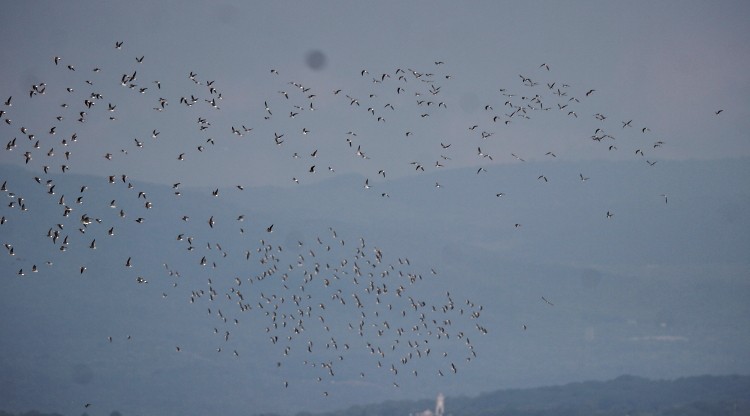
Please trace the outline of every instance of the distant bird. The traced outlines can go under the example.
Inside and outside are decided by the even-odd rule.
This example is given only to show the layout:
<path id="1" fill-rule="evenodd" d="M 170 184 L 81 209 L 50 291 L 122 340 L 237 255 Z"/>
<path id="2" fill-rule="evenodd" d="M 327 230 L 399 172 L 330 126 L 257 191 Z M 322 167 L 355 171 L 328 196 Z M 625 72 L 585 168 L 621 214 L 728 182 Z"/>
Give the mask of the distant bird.
<path id="1" fill-rule="evenodd" d="M 317 173 L 321 175 L 325 172 L 316 166 L 328 166 L 328 170 L 334 172 L 332 165 L 340 163 L 340 170 L 370 172 L 364 181 L 353 183 L 356 192 L 357 183 L 368 189 L 374 186 L 367 177 L 377 170 L 375 193 L 383 198 L 390 198 L 387 188 L 391 184 L 385 180 L 398 175 L 414 176 L 430 170 L 430 162 L 434 161 L 434 167 L 447 169 L 451 157 L 464 164 L 473 158 L 494 159 L 487 152 L 492 153 L 501 143 L 490 143 L 491 139 L 501 135 L 490 132 L 486 126 L 491 118 L 497 127 L 497 122 L 504 122 L 507 125 L 513 120 L 514 126 L 528 121 L 535 123 L 540 110 L 552 110 L 556 104 L 563 118 L 578 117 L 576 103 L 581 103 L 566 89 L 569 86 L 549 79 L 534 81 L 521 75 L 523 94 L 516 95 L 501 89 L 502 96 L 507 97 L 497 103 L 497 100 L 488 100 L 479 120 L 468 120 L 462 129 L 459 124 L 459 136 L 454 136 L 448 129 L 443 136 L 431 138 L 424 135 L 427 130 L 417 130 L 420 127 L 401 125 L 382 132 L 386 134 L 390 131 L 406 141 L 427 142 L 426 150 L 439 143 L 443 153 L 439 159 L 430 155 L 437 151 L 437 145 L 429 153 L 416 152 L 413 146 L 393 147 L 388 141 L 368 140 L 364 131 L 358 136 L 353 131 L 319 141 L 311 131 L 326 120 L 312 120 L 310 117 L 331 115 L 330 111 L 354 112 L 355 119 L 358 112 L 363 116 L 383 121 L 379 109 L 390 108 L 389 122 L 407 121 L 410 115 L 423 123 L 450 119 L 450 116 L 441 112 L 449 110 L 442 99 L 444 82 L 450 78 L 442 70 L 444 61 L 434 60 L 433 70 L 439 74 L 396 68 L 394 75 L 378 71 L 374 77 L 360 67 L 359 87 L 354 86 L 349 95 L 331 87 L 333 94 L 321 94 L 332 100 L 326 111 L 314 111 L 313 102 L 317 105 L 315 91 L 292 80 L 281 80 L 276 69 L 271 69 L 271 79 L 259 80 L 271 102 L 264 101 L 262 108 L 259 101 L 250 99 L 249 112 L 234 120 L 212 118 L 208 112 L 218 109 L 221 103 L 239 103 L 234 100 L 222 100 L 219 82 L 203 80 L 191 70 L 188 79 L 170 79 L 169 85 L 165 82 L 165 95 L 167 90 L 181 94 L 180 103 L 193 108 L 187 128 L 203 130 L 218 128 L 219 133 L 180 140 L 169 133 L 174 129 L 165 130 L 165 136 L 161 136 L 159 130 L 169 127 L 168 120 L 159 118 L 167 115 L 166 111 L 170 108 L 164 98 L 157 98 L 161 93 L 160 82 L 153 80 L 165 76 L 164 73 L 152 72 L 158 69 L 150 65 L 157 62 L 149 62 L 148 75 L 145 72 L 141 76 L 154 76 L 149 79 L 136 80 L 136 72 L 128 68 L 136 57 L 136 67 L 142 67 L 144 55 L 137 56 L 137 52 L 128 52 L 122 61 L 126 66 L 120 69 L 112 68 L 113 74 L 102 78 L 95 73 L 82 70 L 88 76 L 81 78 L 63 69 L 67 64 L 83 65 L 82 68 L 91 68 L 91 62 L 68 62 L 68 56 L 59 71 L 57 80 L 49 80 L 72 105 L 52 103 L 52 111 L 39 111 L 39 120 L 28 128 L 19 125 L 15 128 L 28 138 L 17 141 L 11 136 L 6 139 L 8 157 L 16 157 L 18 164 L 34 172 L 17 185 L 13 175 L 7 179 L 13 186 L 2 185 L 2 192 L 10 198 L 6 203 L 10 205 L 0 215 L 0 229 L 12 233 L 5 237 L 12 240 L 17 230 L 23 230 L 40 218 L 33 213 L 60 212 L 48 218 L 42 215 L 45 224 L 46 220 L 62 215 L 63 218 L 50 222 L 48 236 L 55 256 L 66 250 L 76 256 L 77 250 L 85 250 L 85 242 L 89 241 L 90 252 L 102 254 L 101 259 L 115 259 L 113 264 L 107 265 L 97 261 L 97 267 L 84 278 L 85 260 L 69 264 L 57 272 L 74 272 L 76 266 L 81 266 L 79 279 L 96 279 L 99 273 L 118 269 L 131 279 L 135 277 L 138 289 L 151 289 L 154 285 L 144 285 L 155 279 L 155 284 L 164 286 L 157 292 L 164 298 L 170 293 L 167 285 L 181 285 L 180 293 L 190 293 L 189 302 L 210 307 L 208 314 L 211 319 L 221 319 L 223 323 L 216 324 L 215 333 L 224 340 L 218 339 L 220 347 L 213 345 L 217 352 L 230 351 L 238 358 L 240 345 L 229 339 L 228 323 L 233 322 L 239 326 L 238 311 L 231 305 L 239 306 L 239 312 L 248 312 L 256 316 L 250 319 L 267 320 L 260 324 L 270 338 L 280 359 L 291 355 L 290 361 L 277 361 L 277 367 L 299 361 L 294 357 L 293 348 L 306 344 L 311 355 L 303 365 L 322 371 L 313 375 L 322 385 L 334 385 L 334 362 L 345 359 L 344 351 L 349 350 L 349 344 L 337 345 L 337 338 L 352 342 L 345 328 L 347 325 L 353 333 L 359 333 L 374 358 L 372 364 L 391 369 L 397 378 L 399 372 L 411 372 L 415 377 L 421 365 L 412 366 L 412 359 L 430 356 L 430 348 L 443 352 L 444 361 L 436 364 L 438 375 L 445 377 L 457 373 L 461 358 L 446 358 L 451 350 L 449 343 L 465 343 L 469 347 L 464 359 L 471 360 L 477 355 L 469 341 L 469 331 L 475 327 L 481 333 L 488 333 L 478 319 L 482 308 L 467 299 L 454 301 L 449 292 L 446 299 L 441 299 L 426 277 L 438 273 L 429 267 L 413 265 L 400 253 L 395 253 L 391 248 L 365 244 L 365 236 L 360 236 L 360 244 L 353 247 L 345 245 L 344 240 L 350 236 L 339 235 L 331 228 L 333 236 L 317 236 L 317 245 L 314 242 L 316 235 L 310 241 L 285 235 L 290 230 L 286 222 L 281 232 L 273 235 L 274 224 L 264 227 L 269 221 L 282 221 L 283 217 L 262 217 L 254 235 L 250 227 L 247 234 L 256 236 L 241 240 L 229 235 L 237 231 L 245 233 L 242 227 L 255 222 L 251 215 L 239 215 L 232 207 L 218 200 L 221 187 L 226 186 L 227 179 L 239 190 L 245 189 L 234 183 L 272 183 L 274 180 L 288 181 L 289 176 L 285 176 L 283 166 L 294 169 L 285 175 L 297 175 L 291 179 L 298 185 L 306 168 L 310 175 Z M 63 172 L 74 171 L 87 166 L 78 156 L 88 152 L 79 146 L 95 145 L 90 140 L 80 140 L 75 146 L 71 146 L 77 137 L 60 137 L 70 135 L 81 126 L 75 121 L 98 127 L 102 120 L 112 119 L 115 111 L 126 123 L 142 133 L 132 133 L 132 136 L 121 137 L 124 141 L 114 139 L 99 140 L 94 152 L 105 152 L 104 157 L 108 162 L 94 163 L 93 169 L 104 169 L 97 172 L 102 181 L 108 179 L 107 190 L 96 189 L 102 184 L 90 183 L 87 191 L 80 182 L 83 176 L 68 177 L 64 182 L 56 183 L 59 177 L 47 174 L 49 168 L 64 163 Z M 180 169 L 172 173 L 198 174 L 208 172 L 195 196 L 185 196 L 188 200 L 173 201 L 171 213 L 168 203 L 160 203 L 173 196 L 194 192 L 181 188 L 176 178 L 172 189 L 155 187 L 140 181 L 163 182 L 166 178 L 147 178 L 138 168 L 152 159 L 167 165 L 180 160 Z M 156 270 L 151 270 L 147 262 L 141 263 L 136 251 L 117 251 L 116 247 L 149 243 L 149 236 L 163 233 L 176 247 L 157 247 L 158 254 L 165 261 L 183 264 L 187 274 L 196 275 L 189 279 L 181 279 L 179 272 L 162 263 L 169 280 L 159 278 Z M 0 100 L 0 117 L 11 126 L 8 112 L 25 105 L 45 106 L 45 97 L 38 99 L 47 86 L 44 83 L 31 86 L 30 100 L 8 97 L 3 106 Z M 244 179 L 221 177 L 222 168 L 211 171 L 210 160 L 220 160 L 227 152 L 235 153 L 247 169 L 236 176 Z M 10 271 L 23 277 L 37 271 L 37 264 L 51 254 L 40 243 L 38 250 L 23 250 L 29 258 L 18 259 L 21 262 Z M 465 201 L 470 204 L 495 194 L 497 199 L 507 194 L 499 192 L 505 185 L 495 180 L 495 173 L 474 178 L 479 181 L 493 181 L 495 189 L 489 188 L 489 195 L 475 195 Z M 25 209 L 24 199 L 10 192 L 19 185 L 24 194 L 36 195 L 32 200 L 40 209 L 29 209 L 31 217 L 14 215 L 15 208 Z M 403 208 L 401 205 L 419 203 L 419 192 L 404 198 L 403 192 L 393 199 L 380 199 L 381 204 L 398 203 L 394 206 L 395 213 Z M 480 132 L 485 146 L 484 151 L 471 142 L 462 140 L 460 132 L 468 126 L 471 135 Z M 606 137 L 614 140 L 603 146 L 615 143 L 614 137 L 605 134 L 604 115 L 594 114 L 601 123 L 592 137 L 597 142 L 605 141 Z M 131 101 L 143 100 L 144 110 L 149 108 L 166 112 L 158 116 L 151 110 L 145 119 L 140 112 L 131 113 Z M 255 127 L 256 132 L 262 132 L 261 142 L 253 143 L 251 140 L 228 139 L 225 137 L 249 136 L 252 129 L 242 125 L 243 121 Z M 294 120 L 288 120 L 298 124 L 277 123 L 272 120 L 272 104 L 277 115 L 288 113 Z M 277 179 L 264 173 L 263 166 L 272 166 L 276 161 L 281 172 Z M 350 157 L 354 162 L 339 158 L 339 150 L 356 150 L 356 157 Z M 257 261 L 248 268 L 238 265 L 233 258 L 241 252 L 247 264 Z M 505 220 L 505 227 L 513 225 L 520 238 L 523 232 L 521 223 Z M 36 142 L 32 132 L 39 133 L 48 130 L 49 134 L 44 137 L 52 139 L 48 145 L 43 138 Z M 188 359 L 193 349 L 185 341 L 171 341 L 178 353 L 184 348 L 176 344 L 188 345 Z M 445 187 L 439 181 L 451 181 L 449 176 L 429 179 L 437 188 Z M 216 283 L 216 270 L 221 275 L 244 276 Z M 192 203 L 207 198 L 210 190 L 213 197 L 206 207 Z M 333 115 L 328 121 L 357 121 L 343 114 L 343 118 Z M 550 74 L 550 67 L 544 62 L 535 73 Z M 314 285 L 324 284 L 328 305 Z M 490 167 L 476 163 L 477 175 L 488 171 Z M 152 128 L 151 141 L 134 137 L 143 137 L 143 131 Z M 335 358 L 322 359 L 319 350 L 326 349 Z M 347 190 L 345 186 L 339 191 L 341 200 L 347 203 Z M 653 143 L 655 149 L 662 146 L 660 142 L 648 141 L 647 145 L 635 145 L 642 149 Z M 254 124 L 262 117 L 270 124 L 265 128 Z M 106 199 L 111 198 L 110 207 L 115 210 L 105 214 L 101 210 L 106 209 Z M 270 377 L 283 381 L 286 389 L 290 382 L 279 374 Z M 414 290 L 406 288 L 424 281 L 427 286 Z M 233 199 L 233 191 L 221 191 L 222 197 Z M 452 181 L 449 183 L 449 190 L 433 191 L 441 193 L 456 191 Z M 248 185 L 250 195 L 241 195 L 255 200 L 255 190 Z M 393 386 L 398 388 L 404 379 L 391 379 Z M 15 254 L 12 245 L 5 244 L 10 257 Z M 264 228 L 268 234 L 264 239 L 257 238 Z M 115 244 L 109 244 L 123 235 L 126 240 Z M 297 209 L 305 209 L 304 194 Z M 525 224 L 534 237 L 534 224 Z M 307 320 L 320 320 L 320 326 L 308 323 Z M 545 157 L 557 157 L 555 152 L 547 151 Z M 206 223 L 200 224 L 200 218 L 204 218 L 211 230 L 205 230 Z M 156 84 L 159 95 L 153 96 L 153 84 Z M 506 151 L 521 151 L 521 148 L 506 147 Z M 594 89 L 578 91 L 590 96 Z M 548 181 L 545 175 L 538 175 L 538 181 Z M 117 50 L 124 46 L 122 41 L 115 42 Z M 225 131 L 225 125 L 230 125 L 232 136 Z M 386 286 L 387 278 L 399 279 Z M 62 61 L 58 55 L 53 60 L 55 65 Z M 515 159 L 524 162 L 516 153 L 510 153 Z M 259 290 L 249 290 L 248 285 L 255 285 Z M 101 220 L 94 217 L 94 213 L 102 213 Z M 318 388 L 317 395 L 330 387 Z M 482 125 L 469 125 L 469 122 L 482 122 Z M 589 179 L 579 173 L 581 182 Z M 498 202 L 498 208 L 511 200 Z M 129 210 L 127 220 L 117 221 L 126 217 L 125 209 Z M 389 356 L 389 350 L 401 357 Z M 357 359 L 355 365 L 367 365 Z M 64 84 L 65 78 L 76 83 Z M 210 208 L 208 205 L 219 204 L 221 207 Z M 548 149 L 566 145 L 549 145 Z M 188 252 L 178 256 L 176 250 Z M 407 167 L 405 163 L 419 158 Z M 444 172 L 445 175 L 455 175 L 456 172 Z M 295 192 L 306 187 L 295 186 Z M 123 88 L 116 92 L 118 82 Z M 131 253 L 124 263 L 120 260 Z M 624 129 L 631 121 L 623 122 Z M 385 83 L 396 83 L 397 88 Z M 383 176 L 383 182 L 378 181 L 378 176 Z M 42 57 L 48 66 L 48 57 Z M 39 192 L 30 192 L 38 186 Z M 208 236 L 218 240 L 207 241 Z M 522 321 L 524 331 L 528 324 Z M 419 294 L 416 299 L 408 295 Z M 93 217 L 90 217 L 84 213 L 87 210 Z M 348 165 L 361 164 L 359 168 Z M 108 237 L 101 237 L 106 230 Z M 203 320 L 192 322 L 200 325 Z M 167 157 L 159 159 L 159 153 Z M 67 189 L 67 201 L 63 195 Z M 618 226 L 614 222 L 605 225 Z M 138 223 L 135 225 L 130 220 L 132 218 Z M 272 144 L 270 133 L 274 132 Z M 471 154 L 477 150 L 478 157 Z M 382 253 L 396 256 L 390 258 Z M 339 181 L 340 186 L 348 181 Z M 241 270 L 250 270 L 249 275 Z M 317 160 L 306 160 L 308 156 Z M 180 180 L 187 181 L 190 178 L 185 177 Z M 613 215 L 608 211 L 607 219 Z M 401 321 L 412 321 L 411 325 Z M 194 154 L 196 148 L 201 154 Z M 214 227 L 217 220 L 220 227 Z M 279 94 L 273 95 L 274 88 Z M 75 217 L 81 216 L 80 223 Z M 302 96 L 296 92 L 300 88 Z M 494 106 L 502 107 L 494 111 Z M 636 150 L 626 146 L 624 149 Z M 285 246 L 291 244 L 292 250 Z M 553 305 L 543 297 L 542 300 Z M 29 165 L 23 165 L 25 159 Z M 606 178 L 597 178 L 597 182 Z M 667 203 L 666 194 L 662 194 Z M 343 321 L 336 317 L 345 317 Z M 294 210 L 294 204 L 289 205 Z"/>
<path id="2" fill-rule="evenodd" d="M 723 109 L 720 109 L 716 111 L 715 114 L 716 115 L 718 115 L 724 111 Z M 7 103 L 6 104 L 7 106 Z"/>

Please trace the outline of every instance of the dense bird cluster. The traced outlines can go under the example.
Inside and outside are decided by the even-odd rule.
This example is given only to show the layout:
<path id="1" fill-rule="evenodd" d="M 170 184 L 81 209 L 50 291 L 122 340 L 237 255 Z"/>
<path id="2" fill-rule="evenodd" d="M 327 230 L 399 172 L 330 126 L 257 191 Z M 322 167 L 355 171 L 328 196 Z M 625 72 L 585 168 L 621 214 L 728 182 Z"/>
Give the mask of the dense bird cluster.
<path id="1" fill-rule="evenodd" d="M 27 277 L 56 266 L 52 259 L 71 251 L 81 263 L 63 273 L 87 276 L 93 258 L 124 230 L 146 240 L 153 231 L 148 226 L 162 198 L 181 198 L 187 180 L 173 183 L 170 195 L 150 195 L 128 175 L 168 138 L 170 127 L 163 115 L 177 113 L 192 120 L 194 136 L 170 143 L 165 169 L 206 168 L 203 155 L 231 147 L 238 139 L 268 144 L 268 158 L 295 161 L 287 180 L 300 185 L 314 175 L 335 175 L 342 153 L 371 170 L 359 190 L 380 198 L 392 197 L 386 178 L 391 170 L 417 175 L 451 166 L 455 157 L 471 154 L 479 176 L 497 162 L 522 163 L 531 157 L 556 158 L 564 149 L 550 149 L 542 155 L 527 155 L 511 148 L 496 154 L 503 127 L 556 113 L 591 127 L 588 141 L 607 152 L 626 151 L 653 167 L 664 140 L 651 135 L 649 127 L 601 113 L 585 114 L 580 104 L 596 95 L 597 89 L 577 89 L 554 78 L 552 68 L 545 63 L 494 92 L 494 100 L 485 104 L 474 122 L 461 128 L 463 137 L 424 138 L 424 124 L 434 119 L 446 120 L 455 105 L 444 93 L 454 78 L 439 60 L 420 70 L 405 67 L 384 71 L 360 70 L 356 88 L 325 90 L 283 78 L 283 70 L 269 69 L 269 83 L 276 90 L 252 105 L 259 110 L 242 120 L 229 120 L 219 115 L 226 97 L 218 83 L 187 70 L 183 80 L 161 81 L 144 56 L 137 54 L 116 71 L 53 56 L 48 64 L 60 71 L 59 78 L 29 86 L 27 97 L 7 97 L 0 114 L 6 138 L 4 158 L 27 167 L 30 181 L 16 184 L 4 179 L 0 189 L 9 201 L 1 207 L 0 227 L 10 222 L 46 223 L 46 240 L 31 252 L 18 253 L 11 235 L 2 233 L 7 256 L 23 256 L 22 267 L 12 273 Z M 278 353 L 278 368 L 289 362 L 309 366 L 318 381 L 334 378 L 340 361 L 354 354 L 368 356 L 372 365 L 364 365 L 359 376 L 365 379 L 370 371 L 391 372 L 396 388 L 400 377 L 419 374 L 413 362 L 427 359 L 436 376 L 450 375 L 477 356 L 470 337 L 488 332 L 481 322 L 482 306 L 444 292 L 439 297 L 429 290 L 430 280 L 439 278 L 438 270 L 414 265 L 404 253 L 393 254 L 360 236 L 340 236 L 332 226 L 307 241 L 283 242 L 274 237 L 285 224 L 248 222 L 244 213 L 231 218 L 215 215 L 203 216 L 196 207 L 185 206 L 183 211 L 164 213 L 176 221 L 170 229 L 177 249 L 188 253 L 190 263 L 175 267 L 171 258 L 164 258 L 164 271 L 139 269 L 139 259 L 124 252 L 121 264 L 106 266 L 132 271 L 133 284 L 146 286 L 164 272 L 178 284 L 191 286 L 188 304 L 202 306 L 215 321 L 216 352 L 236 357 L 253 353 L 253 347 L 231 342 L 249 313 L 262 323 L 260 340 L 273 346 Z M 366 133 L 344 127 L 337 139 L 323 140 L 313 128 L 316 112 L 334 111 L 410 142 L 421 140 L 428 151 L 395 156 Z M 57 179 L 95 163 L 103 163 L 100 184 L 62 182 Z M 131 122 L 138 131 L 133 137 L 110 137 L 112 123 Z M 41 106 L 38 119 L 18 121 L 13 112 L 18 106 Z M 209 194 L 219 199 L 232 192 L 244 192 L 249 184 L 238 183 L 229 189 L 218 183 Z M 138 102 L 137 117 L 124 112 L 118 99 L 132 101 Z M 51 217 L 40 216 L 41 209 L 27 204 L 29 196 L 57 214 Z M 546 184 L 557 179 L 538 171 L 537 181 Z M 111 53 L 126 54 L 125 42 L 118 41 Z M 96 162 L 90 160 L 88 148 L 103 149 Z M 449 354 L 449 345 L 461 345 L 464 356 Z M 174 345 L 176 353 L 190 350 L 190 345 Z M 88 190 L 104 184 L 107 190 L 96 194 Z M 487 194 L 502 198 L 506 194 L 493 189 Z M 591 178 L 581 173 L 574 180 L 586 181 Z M 106 206 L 104 215 L 88 214 Z M 612 219 L 613 210 L 601 214 Z"/>

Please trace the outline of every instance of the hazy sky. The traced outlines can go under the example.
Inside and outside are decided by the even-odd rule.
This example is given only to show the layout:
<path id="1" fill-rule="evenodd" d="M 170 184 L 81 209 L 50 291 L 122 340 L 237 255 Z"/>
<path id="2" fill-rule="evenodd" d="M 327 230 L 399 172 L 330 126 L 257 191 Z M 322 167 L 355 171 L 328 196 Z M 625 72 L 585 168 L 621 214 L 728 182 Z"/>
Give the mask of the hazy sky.
<path id="1" fill-rule="evenodd" d="M 356 131 L 374 155 L 414 154 L 437 159 L 441 150 L 433 142 L 469 142 L 466 152 L 456 154 L 452 167 L 488 162 L 474 157 L 475 143 L 483 144 L 496 163 L 514 162 L 511 153 L 541 160 L 551 150 L 562 160 L 627 159 L 633 154 L 604 151 L 586 141 L 597 127 L 611 126 L 607 132 L 643 139 L 634 133 L 648 126 L 651 139 L 665 141 L 657 156 L 661 159 L 712 159 L 750 155 L 750 146 L 746 138 L 748 81 L 745 73 L 750 55 L 746 22 L 749 7 L 742 2 L 593 2 L 519 4 L 512 2 L 422 2 L 357 5 L 347 2 L 274 2 L 266 4 L 168 2 L 124 4 L 38 2 L 6 4 L 1 33 L 8 42 L 1 65 L 6 94 L 20 101 L 33 84 L 49 81 L 55 75 L 71 82 L 97 78 L 110 83 L 96 83 L 104 97 L 97 111 L 123 91 L 114 82 L 138 69 L 138 84 L 150 87 L 144 97 L 120 97 L 119 122 L 84 126 L 95 134 L 146 137 L 154 127 L 161 127 L 163 141 L 196 142 L 200 132 L 189 123 L 201 116 L 214 123 L 209 134 L 222 143 L 204 158 L 212 170 L 183 169 L 152 146 L 131 176 L 150 181 L 170 181 L 200 174 L 193 182 L 209 185 L 242 172 L 246 184 L 290 184 L 294 150 L 280 147 L 270 159 L 274 132 L 286 135 L 287 142 L 300 139 L 302 127 L 312 131 L 305 139 L 323 149 L 343 152 L 347 131 Z M 533 90 L 523 86 L 519 74 L 543 85 L 571 85 L 566 97 L 587 98 L 577 107 L 578 120 L 566 120 L 567 110 L 530 123 L 490 123 L 494 115 L 511 113 L 499 89 L 521 96 Z M 397 68 L 452 75 L 439 81 L 444 85 L 440 97 L 449 109 L 420 121 L 413 82 L 398 97 L 396 76 L 376 85 L 371 81 L 385 72 L 394 75 Z M 288 110 L 265 121 L 264 101 L 275 107 L 308 103 L 283 101 L 278 91 L 295 89 L 291 81 L 312 89 L 319 112 L 313 118 L 309 111 L 290 121 Z M 203 102 L 177 115 L 179 96 L 206 95 L 207 88 L 194 88 L 187 76 L 192 70 L 200 81 L 214 80 L 222 96 L 221 111 L 213 111 Z M 340 173 L 354 171 L 366 175 L 383 167 L 384 162 L 361 163 L 355 158 L 330 156 Z M 360 110 L 372 107 L 387 120 L 379 124 L 364 111 L 353 111 L 344 97 L 332 95 L 339 89 L 362 101 Z M 231 126 L 254 128 L 244 139 L 243 152 L 230 151 Z M 33 106 L 16 109 L 16 122 L 31 124 L 39 109 Z M 76 74 L 61 74 L 51 61 L 55 55 L 77 68 Z M 383 105 L 390 103 L 409 107 L 411 118 L 399 118 Z M 169 100 L 169 110 L 163 114 L 148 114 L 160 96 Z M 99 156 L 109 151 L 102 143 L 79 150 L 86 156 Z M 317 50 L 324 59 L 317 71 L 306 65 L 306 57 Z M 556 110 L 555 89 L 539 88 L 533 92 L 547 94 L 546 104 Z M 129 124 L 124 111 L 142 108 L 142 122 Z M 474 124 L 494 135 L 491 140 L 476 140 L 480 132 L 467 130 Z M 104 167 L 100 157 L 92 157 L 83 171 Z M 394 175 L 409 172 L 409 166 L 398 163 L 390 169 Z M 633 129 L 622 131 L 620 122 L 633 119 Z M 598 111 L 609 118 L 603 124 L 592 117 Z M 48 92 L 62 97 L 65 93 L 51 84 Z M 113 48 L 117 39 L 125 42 L 121 51 Z M 162 91 L 155 91 L 155 80 L 162 82 Z M 720 118 L 708 116 L 724 108 Z M 168 165 L 173 173 L 158 172 Z M 402 135 L 414 129 L 409 141 Z M 134 59 L 144 55 L 142 65 Z"/>
<path id="2" fill-rule="evenodd" d="M 0 258 L 3 323 L 0 327 L 0 410 L 42 410 L 78 414 L 91 402 L 90 414 L 243 414 L 250 411 L 312 411 L 383 400 L 473 394 L 488 390 L 612 377 L 625 373 L 656 377 L 750 371 L 748 319 L 750 223 L 746 217 L 750 119 L 750 5 L 746 2 L 588 2 L 172 2 L 4 2 L 0 19 L 0 111 L 0 182 L 7 182 L 0 232 L 6 251 Z M 317 308 L 286 352 L 270 326 L 299 329 L 294 302 Z M 424 309 L 425 334 L 399 312 Z M 432 358 L 399 363 L 406 352 L 427 355 L 425 338 L 431 338 Z M 241 315 L 233 308 L 240 289 L 255 309 Z M 392 345 L 384 341 L 399 324 L 407 328 Z M 407 280 L 368 277 L 389 271 Z M 282 272 L 305 283 L 275 279 Z M 298 359 L 308 348 L 314 358 Z M 251 282 L 265 271 L 272 277 Z"/>

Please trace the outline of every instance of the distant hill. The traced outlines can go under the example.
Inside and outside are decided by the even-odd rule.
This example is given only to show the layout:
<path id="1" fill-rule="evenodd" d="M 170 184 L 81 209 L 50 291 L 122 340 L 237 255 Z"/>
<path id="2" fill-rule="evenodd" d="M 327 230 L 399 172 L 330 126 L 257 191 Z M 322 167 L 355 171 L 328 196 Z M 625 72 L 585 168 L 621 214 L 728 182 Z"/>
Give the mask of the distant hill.
<path id="1" fill-rule="evenodd" d="M 624 375 L 608 381 L 592 381 L 571 383 L 563 385 L 524 389 L 505 389 L 479 395 L 475 397 L 446 397 L 445 402 L 445 416 L 608 416 L 612 415 L 647 416 L 730 416 L 750 414 L 750 376 L 731 375 L 727 376 L 697 376 L 680 378 L 672 380 L 654 380 L 628 375 Z M 298 412 L 295 416 L 382 416 L 417 415 L 434 408 L 434 401 L 429 399 L 414 401 L 387 401 L 377 404 L 354 406 L 341 410 L 323 413 Z M 0 416 L 66 416 L 59 413 L 44 413 L 33 410 L 19 413 L 11 413 L 0 410 Z M 130 416 L 115 410 L 108 414 L 112 416 Z M 280 416 L 275 413 L 261 413 L 254 416 Z"/>
<path id="2" fill-rule="evenodd" d="M 511 399 L 533 394 L 525 390 L 473 396 L 494 388 L 523 388 L 585 380 L 604 380 L 628 373 L 661 380 L 696 374 L 749 374 L 747 309 L 750 219 L 744 212 L 750 201 L 745 179 L 750 177 L 750 159 L 701 162 L 660 162 L 656 171 L 633 162 L 532 163 L 490 166 L 481 176 L 473 169 L 444 170 L 371 183 L 373 189 L 363 189 L 364 177 L 342 175 L 317 183 L 285 188 L 219 188 L 179 187 L 179 198 L 171 184 L 108 182 L 109 178 L 71 173 L 54 175 L 54 196 L 25 169 L 0 163 L 0 184 L 7 182 L 0 243 L 12 245 L 15 255 L 0 254 L 0 313 L 1 317 L 0 409 L 18 414 L 33 409 L 76 416 L 91 402 L 90 414 L 108 415 L 114 408 L 126 415 L 194 416 L 336 411 L 357 404 L 342 414 L 407 414 L 433 408 L 432 400 L 401 402 L 446 393 L 449 414 L 551 414 L 559 403 L 592 415 L 610 399 L 605 395 L 578 393 L 597 401 L 563 404 L 572 394 L 529 399 L 524 406 Z M 485 307 L 477 323 L 489 331 L 480 335 L 473 321 L 452 320 L 455 336 L 438 346 L 431 339 L 431 359 L 410 360 L 408 369 L 393 376 L 389 364 L 401 366 L 397 353 L 387 353 L 382 368 L 366 344 L 386 337 L 362 336 L 348 328 L 353 303 L 331 305 L 332 286 L 308 286 L 309 306 L 327 303 L 326 331 L 315 316 L 295 349 L 302 354 L 288 356 L 266 336 L 268 297 L 285 293 L 281 279 L 256 279 L 268 268 L 257 249 L 272 244 L 281 271 L 295 270 L 300 282 L 307 268 L 298 266 L 298 254 L 309 264 L 336 265 L 356 254 L 360 239 L 366 240 L 368 257 L 378 248 L 386 264 L 399 265 L 399 258 L 411 259 L 410 269 L 426 278 L 405 288 L 434 305 L 448 293 L 462 306 L 468 302 Z M 313 363 L 336 361 L 336 375 L 318 381 L 320 367 L 306 366 L 308 339 L 321 346 Z M 253 311 L 243 312 L 228 298 L 237 276 L 242 278 Z M 330 338 L 353 347 L 345 355 L 324 347 Z M 465 360 L 466 349 L 458 331 L 475 347 L 477 359 Z M 332 228 L 345 243 L 323 249 L 318 238 L 330 245 Z M 409 315 L 397 326 L 398 317 L 387 317 L 390 326 L 410 328 Z M 192 298 L 212 286 L 218 293 L 213 304 L 208 296 Z M 82 215 L 95 219 L 84 233 L 80 232 Z M 369 290 L 347 282 L 344 294 Z M 62 197 L 74 211 L 67 218 L 59 201 Z M 536 180 L 540 170 L 551 179 L 548 187 Z M 62 234 L 56 245 L 48 236 L 50 228 Z M 609 407 L 617 412 L 630 402 L 615 401 Z M 645 394 L 632 394 L 632 402 L 640 404 Z M 391 302 L 408 301 L 390 291 Z M 387 287 L 402 285 L 394 274 Z M 66 251 L 59 250 L 65 236 L 70 236 Z M 445 368 L 456 360 L 457 373 Z M 233 314 L 225 323 L 219 312 Z M 374 402 L 388 403 L 380 407 L 364 406 Z M 28 211 L 17 208 L 21 197 Z M 582 183 L 579 171 L 592 179 Z"/>
<path id="3" fill-rule="evenodd" d="M 592 381 L 572 383 L 563 385 L 525 389 L 508 389 L 482 394 L 476 397 L 448 397 L 445 401 L 446 415 L 463 416 L 526 416 L 625 415 L 636 416 L 699 415 L 711 416 L 726 415 L 745 415 L 750 413 L 750 376 L 700 376 L 679 378 L 674 380 L 653 380 L 634 376 L 624 375 L 608 381 Z M 392 401 L 365 406 L 355 406 L 339 411 L 323 413 L 298 412 L 296 416 L 384 416 L 416 414 L 435 407 L 431 400 L 415 401 Z"/>

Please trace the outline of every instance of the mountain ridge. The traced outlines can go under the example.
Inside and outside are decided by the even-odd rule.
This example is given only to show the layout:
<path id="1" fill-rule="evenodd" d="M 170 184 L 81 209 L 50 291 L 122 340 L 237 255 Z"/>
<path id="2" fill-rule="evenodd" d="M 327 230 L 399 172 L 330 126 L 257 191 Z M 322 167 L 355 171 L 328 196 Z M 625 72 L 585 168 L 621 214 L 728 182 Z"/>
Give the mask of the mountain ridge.
<path id="1" fill-rule="evenodd" d="M 745 394 L 750 388 L 750 376 L 733 374 L 720 376 L 708 375 L 681 377 L 673 379 L 652 379 L 631 375 L 622 375 L 610 380 L 574 382 L 563 384 L 520 389 L 503 389 L 472 396 L 445 397 L 445 414 L 454 416 L 525 415 L 596 414 L 664 415 L 685 414 L 706 415 L 741 414 L 750 408 L 750 401 Z M 380 416 L 393 415 L 396 409 L 411 409 L 408 414 L 422 414 L 420 409 L 430 409 L 434 401 L 423 399 L 412 401 L 393 401 L 361 406 L 354 406 L 338 411 L 320 413 L 298 412 L 294 416 Z M 715 413 L 725 405 L 730 405 L 730 412 Z"/>

